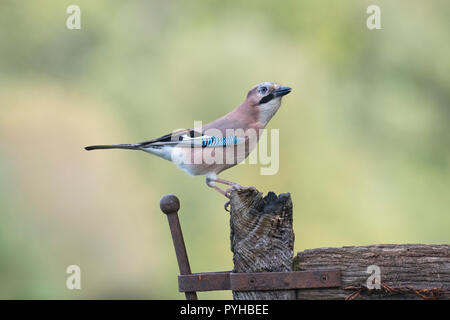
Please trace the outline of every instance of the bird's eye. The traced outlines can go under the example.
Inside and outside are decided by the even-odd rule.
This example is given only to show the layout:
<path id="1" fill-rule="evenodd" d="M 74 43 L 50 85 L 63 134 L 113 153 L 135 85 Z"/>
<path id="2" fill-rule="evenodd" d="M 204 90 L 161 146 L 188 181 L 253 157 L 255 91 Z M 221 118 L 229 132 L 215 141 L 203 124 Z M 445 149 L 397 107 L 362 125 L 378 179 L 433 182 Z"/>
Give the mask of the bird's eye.
<path id="1" fill-rule="evenodd" d="M 265 94 L 267 91 L 267 87 L 261 87 L 260 86 L 259 91 L 261 94 Z"/>

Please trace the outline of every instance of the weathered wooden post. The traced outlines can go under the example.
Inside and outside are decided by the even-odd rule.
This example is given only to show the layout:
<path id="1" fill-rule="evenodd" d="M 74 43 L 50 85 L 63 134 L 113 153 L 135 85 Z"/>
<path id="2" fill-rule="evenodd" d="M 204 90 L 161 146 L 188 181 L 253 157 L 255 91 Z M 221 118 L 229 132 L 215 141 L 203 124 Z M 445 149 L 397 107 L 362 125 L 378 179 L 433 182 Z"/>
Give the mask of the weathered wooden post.
<path id="1" fill-rule="evenodd" d="M 231 247 L 234 265 L 233 273 L 278 272 L 285 272 L 292 271 L 292 265 L 294 241 L 292 200 L 289 193 L 277 196 L 271 191 L 264 199 L 259 191 L 251 187 L 231 192 L 230 207 Z M 290 300 L 295 299 L 295 290 L 274 290 L 272 291 L 233 291 L 233 296 L 235 300 L 254 299 L 279 299 Z"/>
<path id="2" fill-rule="evenodd" d="M 367 246 L 353 246 L 338 248 L 327 248 L 311 249 L 299 252 L 294 260 L 294 270 L 301 271 L 316 270 L 334 268 L 341 270 L 342 287 L 302 290 L 297 290 L 297 299 L 361 299 L 370 300 L 405 299 L 409 300 L 420 299 L 450 299 L 450 245 L 400 244 L 379 244 Z M 372 285 L 368 286 L 368 280 L 374 280 L 373 266 L 378 269 L 379 287 L 371 289 Z"/>

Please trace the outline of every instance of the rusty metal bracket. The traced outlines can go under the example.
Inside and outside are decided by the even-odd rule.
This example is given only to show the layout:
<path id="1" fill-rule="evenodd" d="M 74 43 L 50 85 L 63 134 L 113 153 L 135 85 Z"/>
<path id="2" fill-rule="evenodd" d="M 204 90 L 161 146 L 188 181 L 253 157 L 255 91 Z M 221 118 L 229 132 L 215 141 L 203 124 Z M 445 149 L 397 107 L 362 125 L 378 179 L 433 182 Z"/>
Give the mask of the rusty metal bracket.
<path id="1" fill-rule="evenodd" d="M 341 283 L 339 270 L 322 270 L 318 271 L 273 272 L 243 273 L 221 272 L 216 272 L 198 273 L 187 275 L 178 275 L 179 292 L 183 292 L 208 291 L 223 290 L 244 291 L 261 290 L 283 290 L 296 289 L 321 288 L 340 287 Z"/>
<path id="2" fill-rule="evenodd" d="M 236 291 L 284 290 L 295 289 L 341 287 L 340 274 L 340 270 L 334 270 L 299 271 L 291 272 L 269 272 L 247 273 L 234 273 L 230 271 L 198 273 L 192 274 L 178 216 L 178 212 L 180 205 L 178 198 L 174 195 L 169 194 L 163 197 L 160 202 L 160 208 L 167 216 L 180 271 L 180 275 L 178 277 L 179 291 L 185 293 L 187 300 L 197 300 L 197 291 L 231 290 Z"/>

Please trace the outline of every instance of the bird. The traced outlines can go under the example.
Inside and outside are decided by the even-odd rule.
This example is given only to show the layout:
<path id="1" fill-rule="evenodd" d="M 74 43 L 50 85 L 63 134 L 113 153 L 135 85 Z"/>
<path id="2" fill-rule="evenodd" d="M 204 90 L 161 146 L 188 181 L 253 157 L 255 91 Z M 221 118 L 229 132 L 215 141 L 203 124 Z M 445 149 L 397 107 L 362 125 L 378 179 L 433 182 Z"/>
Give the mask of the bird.
<path id="1" fill-rule="evenodd" d="M 177 167 L 194 176 L 201 175 L 205 176 L 206 185 L 230 199 L 231 190 L 243 188 L 240 184 L 218 178 L 218 174 L 236 165 L 244 160 L 256 146 L 262 132 L 281 106 L 282 97 L 290 93 L 292 89 L 274 82 L 263 82 L 249 90 L 244 101 L 233 110 L 220 118 L 202 126 L 189 129 L 179 129 L 155 139 L 132 144 L 121 144 L 93 145 L 85 147 L 85 150 L 118 149 L 143 151 L 175 163 Z M 216 185 L 219 183 L 230 187 L 225 191 Z M 228 211 L 229 200 L 225 205 L 224 209 Z"/>

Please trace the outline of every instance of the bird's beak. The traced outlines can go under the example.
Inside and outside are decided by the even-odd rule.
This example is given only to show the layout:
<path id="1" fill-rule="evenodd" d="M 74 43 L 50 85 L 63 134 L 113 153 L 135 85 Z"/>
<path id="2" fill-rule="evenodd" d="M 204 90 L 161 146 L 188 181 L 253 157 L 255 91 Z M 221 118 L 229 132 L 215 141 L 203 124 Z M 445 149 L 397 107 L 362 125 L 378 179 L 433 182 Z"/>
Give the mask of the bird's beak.
<path id="1" fill-rule="evenodd" d="M 272 94 L 276 97 L 283 96 L 289 94 L 291 92 L 291 88 L 286 86 L 282 86 L 278 89 L 273 91 Z"/>

